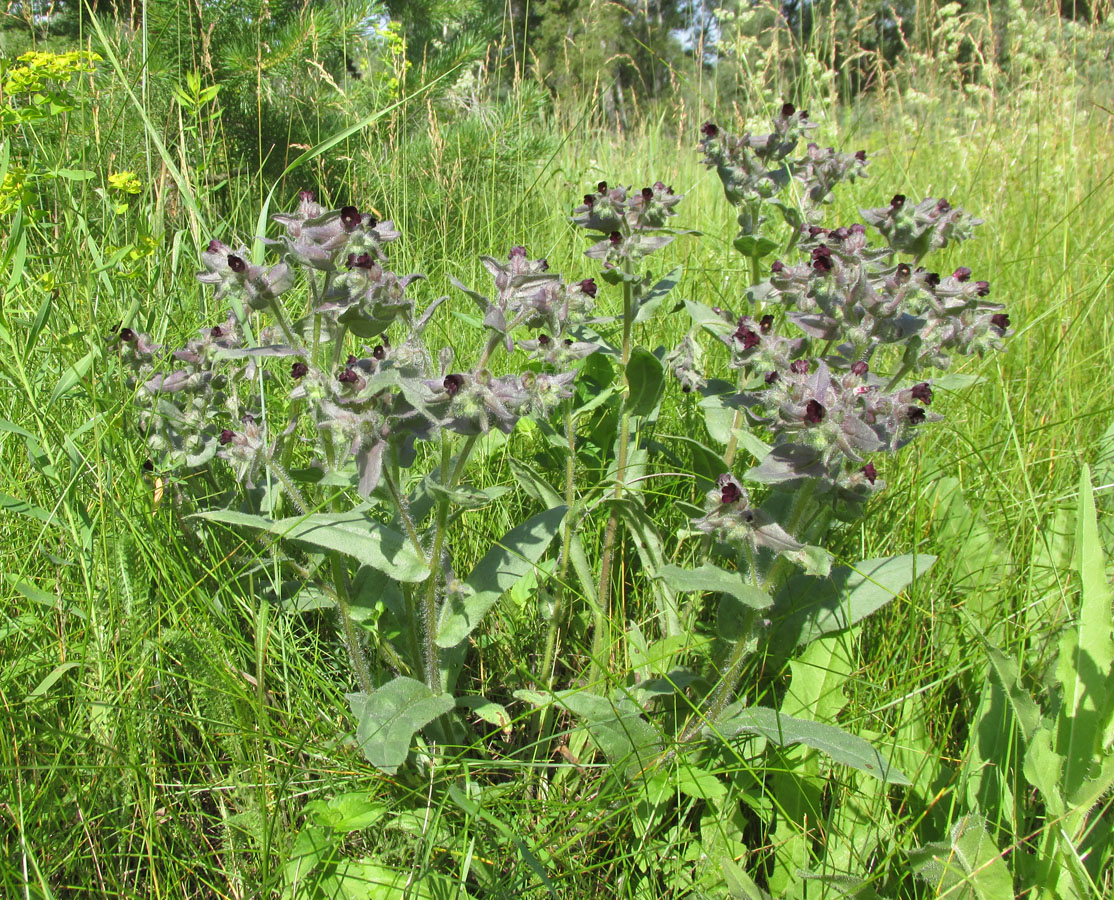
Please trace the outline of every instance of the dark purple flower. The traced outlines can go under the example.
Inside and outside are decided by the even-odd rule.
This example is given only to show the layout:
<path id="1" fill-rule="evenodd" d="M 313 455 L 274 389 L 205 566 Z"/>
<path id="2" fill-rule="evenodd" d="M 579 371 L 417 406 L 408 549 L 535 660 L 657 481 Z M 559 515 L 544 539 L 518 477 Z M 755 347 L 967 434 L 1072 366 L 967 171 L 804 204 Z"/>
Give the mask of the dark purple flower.
<path id="1" fill-rule="evenodd" d="M 340 218 L 345 231 L 350 232 L 356 229 L 362 222 L 362 217 L 357 207 L 349 205 L 342 208 L 340 212 Z"/>
<path id="2" fill-rule="evenodd" d="M 119 330 L 119 336 L 121 341 L 130 343 L 136 339 L 136 333 L 130 328 L 124 327 Z"/>
<path id="3" fill-rule="evenodd" d="M 350 367 L 354 366 L 359 362 L 356 356 L 352 354 L 349 354 L 346 360 L 346 366 Z"/>
<path id="4" fill-rule="evenodd" d="M 299 200 L 305 202 L 314 202 L 316 199 L 315 193 L 310 190 L 303 190 L 299 192 Z"/>
<path id="5" fill-rule="evenodd" d="M 967 267 L 961 266 L 954 271 L 953 276 L 957 281 L 966 282 L 970 277 L 972 273 L 971 269 Z"/>
<path id="6" fill-rule="evenodd" d="M 991 325 L 1004 331 L 1010 327 L 1010 318 L 1008 314 L 1003 313 L 999 313 L 991 316 L 990 321 Z M 121 332 L 121 336 L 123 336 L 123 329 Z"/>
<path id="7" fill-rule="evenodd" d="M 794 361 L 790 365 L 790 369 L 793 373 L 801 375 L 808 374 L 810 366 L 808 359 L 799 359 Z"/>
<path id="8" fill-rule="evenodd" d="M 906 412 L 907 418 L 910 424 L 914 425 L 918 425 L 924 422 L 926 417 L 925 410 L 919 406 L 908 406 Z"/>
<path id="9" fill-rule="evenodd" d="M 933 288 L 939 286 L 941 280 L 939 274 L 932 272 L 930 272 L 925 275 L 924 280 L 927 285 Z"/>
<path id="10" fill-rule="evenodd" d="M 864 361 L 860 360 L 855 362 L 850 368 L 850 371 L 855 375 L 861 377 L 865 376 L 869 370 L 868 364 Z"/>
<path id="11" fill-rule="evenodd" d="M 795 114 L 796 110 L 792 103 L 785 102 L 781 109 L 781 115 L 785 118 L 789 118 Z"/>
<path id="12" fill-rule="evenodd" d="M 222 446 L 226 445 L 232 441 L 235 436 L 234 432 L 229 429 L 223 429 L 220 433 L 218 440 Z"/>
<path id="13" fill-rule="evenodd" d="M 900 193 L 893 196 L 890 203 L 891 209 L 895 212 L 903 207 L 906 201 L 906 196 Z"/>
<path id="14" fill-rule="evenodd" d="M 873 463 L 869 462 L 861 468 L 860 472 L 867 480 L 871 485 L 875 484 L 877 476 L 876 468 Z"/>
<path id="15" fill-rule="evenodd" d="M 721 487 L 721 504 L 731 504 L 736 503 L 740 500 L 742 496 L 740 488 L 734 482 L 728 482 Z"/>
<path id="16" fill-rule="evenodd" d="M 346 263 L 349 269 L 355 268 L 368 269 L 372 268 L 374 261 L 368 252 L 359 255 L 353 254 L 348 255 Z"/>
<path id="17" fill-rule="evenodd" d="M 525 259 L 527 255 L 526 247 L 519 245 L 512 247 L 509 253 L 509 258 L 512 259 L 519 257 Z"/>
<path id="18" fill-rule="evenodd" d="M 219 326 L 214 326 L 210 331 L 210 336 L 213 340 L 219 338 L 223 336 L 223 329 Z"/>
<path id="19" fill-rule="evenodd" d="M 606 181 L 600 181 L 597 185 L 597 191 L 601 194 L 606 194 L 608 191 L 608 185 Z"/>
<path id="20" fill-rule="evenodd" d="M 713 139 L 718 135 L 719 128 L 711 121 L 707 121 L 701 126 L 700 131 L 706 138 Z"/>
<path id="21" fill-rule="evenodd" d="M 593 278 L 587 278 L 579 282 L 579 286 L 582 292 L 594 299 L 598 293 L 598 288 Z"/>
<path id="22" fill-rule="evenodd" d="M 464 384 L 464 377 L 460 374 L 453 373 L 446 376 L 443 381 L 443 386 L 445 390 L 451 397 L 456 395 Z"/>
<path id="23" fill-rule="evenodd" d="M 975 284 L 977 296 L 984 297 L 990 294 L 990 285 L 988 281 L 978 281 Z"/>
<path id="24" fill-rule="evenodd" d="M 785 267 L 783 263 L 779 260 L 775 260 L 771 265 L 771 272 L 775 274 L 779 273 L 783 271 Z"/>
<path id="25" fill-rule="evenodd" d="M 813 259 L 812 267 L 815 272 L 824 276 L 831 271 L 834 265 L 830 256 L 818 256 Z"/>
<path id="26" fill-rule="evenodd" d="M 732 336 L 737 340 L 741 342 L 744 350 L 749 350 L 760 344 L 760 338 L 758 333 L 746 326 L 740 326 Z"/>
<path id="27" fill-rule="evenodd" d="M 308 374 L 309 368 L 305 362 L 298 361 L 292 364 L 291 375 L 295 380 L 300 379 Z"/>
<path id="28" fill-rule="evenodd" d="M 940 199 L 937 204 L 936 208 L 938 212 L 943 213 L 949 212 L 952 208 L 948 200 L 944 199 Z"/>
<path id="29" fill-rule="evenodd" d="M 820 402 L 815 399 L 810 399 L 806 405 L 804 420 L 808 425 L 815 425 L 819 424 L 823 421 L 826 412 L 825 408 Z"/>
<path id="30" fill-rule="evenodd" d="M 899 263 L 896 269 L 895 277 L 899 284 L 904 283 L 908 280 L 911 274 L 912 270 L 908 263 Z"/>
<path id="31" fill-rule="evenodd" d="M 377 344 L 373 349 L 372 355 L 374 359 L 382 361 L 386 356 L 386 351 L 383 344 Z"/>
<path id="32" fill-rule="evenodd" d="M 221 242 L 214 239 L 209 242 L 207 249 L 209 253 L 218 253 L 222 245 Z"/>
<path id="33" fill-rule="evenodd" d="M 247 268 L 247 263 L 238 256 L 230 254 L 227 258 L 227 262 L 231 270 L 236 273 L 243 273 Z"/>
<path id="34" fill-rule="evenodd" d="M 612 231 L 609 236 L 609 240 L 612 246 L 617 246 L 621 243 L 622 239 L 622 235 L 617 231 Z"/>
<path id="35" fill-rule="evenodd" d="M 356 383 L 359 377 L 355 370 L 349 366 L 341 374 L 338 380 L 342 383 Z"/>
<path id="36" fill-rule="evenodd" d="M 545 347 L 550 345 L 551 339 L 548 335 L 543 333 L 538 335 L 538 342 L 540 346 Z"/>
<path id="37" fill-rule="evenodd" d="M 933 393 L 930 386 L 926 381 L 913 386 L 911 393 L 912 398 L 925 405 L 931 405 L 933 397 Z"/>
<path id="38" fill-rule="evenodd" d="M 586 206 L 590 208 L 594 206 L 595 196 L 590 194 L 586 194 L 583 198 L 583 201 Z"/>
<path id="39" fill-rule="evenodd" d="M 154 467 L 152 460 L 148 459 L 143 463 L 142 468 L 145 472 L 149 472 L 153 471 Z"/>
<path id="40" fill-rule="evenodd" d="M 779 373 L 775 370 L 767 373 L 764 378 L 766 385 L 772 385 L 779 381 L 780 377 Z"/>
<path id="41" fill-rule="evenodd" d="M 774 320 L 774 316 L 771 314 L 767 314 L 762 316 L 759 322 L 760 330 L 761 334 L 768 334 L 772 327 Z"/>
<path id="42" fill-rule="evenodd" d="M 845 227 L 840 227 L 829 232 L 829 237 L 837 242 L 841 242 L 850 236 L 850 231 Z"/>
<path id="43" fill-rule="evenodd" d="M 822 234 L 827 234 L 828 230 L 818 226 L 808 226 L 808 233 L 810 238 L 814 238 Z"/>
<path id="44" fill-rule="evenodd" d="M 646 202 L 650 202 L 653 198 L 654 194 L 653 189 L 649 187 L 644 187 L 641 191 L 641 195 L 642 199 Z"/>
<path id="45" fill-rule="evenodd" d="M 854 155 L 855 159 L 861 162 L 867 162 L 867 154 L 865 150 L 859 149 L 861 150 L 856 151 Z"/>
<path id="46" fill-rule="evenodd" d="M 860 223 L 856 223 L 851 225 L 849 229 L 850 233 L 860 235 L 865 234 L 866 230 L 865 225 Z"/>

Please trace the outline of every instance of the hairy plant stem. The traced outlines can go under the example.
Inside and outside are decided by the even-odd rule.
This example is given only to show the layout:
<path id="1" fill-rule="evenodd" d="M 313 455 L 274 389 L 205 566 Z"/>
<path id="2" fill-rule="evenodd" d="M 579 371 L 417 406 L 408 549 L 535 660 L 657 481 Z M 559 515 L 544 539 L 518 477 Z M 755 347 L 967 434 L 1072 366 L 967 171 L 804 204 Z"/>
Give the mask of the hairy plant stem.
<path id="1" fill-rule="evenodd" d="M 714 725 L 733 698 L 738 688 L 746 658 L 753 648 L 744 633 L 736 643 L 728 659 L 722 676 L 706 707 L 694 713 L 680 735 L 679 743 L 685 743 L 693 739 L 705 725 Z M 816 485 L 815 481 L 809 479 L 796 494 L 785 529 L 793 536 L 797 533 L 807 513 L 811 508 Z M 770 596 L 774 595 L 787 578 L 793 564 L 780 555 L 770 567 L 765 577 L 760 579 L 760 587 Z M 747 618 L 748 625 L 754 619 L 752 614 Z M 752 571 L 756 572 L 752 555 Z"/>
<path id="2" fill-rule="evenodd" d="M 345 645 L 362 691 L 368 694 L 372 693 L 374 689 L 366 659 L 360 646 L 355 624 L 352 618 L 347 568 L 339 552 L 330 550 L 329 556 L 339 612 L 343 628 Z"/>
<path id="3" fill-rule="evenodd" d="M 574 400 L 570 397 L 564 401 L 564 419 L 567 447 L 567 454 L 565 478 L 565 501 L 568 509 L 563 526 L 560 565 L 555 583 L 554 602 L 550 620 L 548 624 L 541 666 L 539 672 L 548 691 L 552 693 L 555 683 L 554 669 L 558 637 L 562 624 L 569 569 L 573 528 L 576 524 L 573 509 L 576 500 L 575 463 L 576 440 L 572 405 Z M 536 739 L 548 741 L 548 732 L 553 716 L 551 706 L 546 706 L 537 722 Z"/>
<path id="4" fill-rule="evenodd" d="M 445 536 L 449 502 L 446 495 L 438 498 L 433 546 L 430 557 L 431 570 L 427 588 L 422 599 L 421 615 L 423 627 L 425 676 L 427 685 L 434 694 L 442 694 L 440 672 L 439 651 L 435 639 L 437 612 L 437 589 L 439 581 L 440 562 Z M 441 484 L 447 490 L 452 490 L 450 468 L 450 447 L 446 433 L 441 430 Z"/>
<path id="5" fill-rule="evenodd" d="M 269 472 L 276 477 L 299 512 L 303 515 L 307 515 L 310 508 L 308 504 L 286 469 L 285 465 L 276 461 L 273 457 L 266 462 Z"/>
<path id="6" fill-rule="evenodd" d="M 269 302 L 270 308 L 284 335 L 290 346 L 300 349 L 302 349 L 302 344 L 295 335 L 291 326 L 288 321 L 280 301 L 277 298 Z"/>
<path id="7" fill-rule="evenodd" d="M 735 410 L 724 458 L 727 470 L 731 470 L 737 450 L 738 442 L 737 433 L 743 422 L 743 412 L 740 408 Z M 760 259 L 756 256 L 749 256 L 750 286 L 757 285 L 760 279 Z M 741 369 L 737 381 L 737 386 L 740 392 L 743 388 L 746 371 Z"/>
<path id="8" fill-rule="evenodd" d="M 601 558 L 600 575 L 595 615 L 593 641 L 591 650 L 590 689 L 602 687 L 603 679 L 610 667 L 611 571 L 617 536 L 619 515 L 617 505 L 613 505 L 606 525 Z M 612 495 L 613 500 L 621 500 L 624 492 L 630 433 L 630 415 L 628 403 L 630 386 L 627 370 L 631 353 L 631 339 L 634 315 L 634 287 L 631 280 L 632 266 L 629 259 L 624 259 L 623 266 L 623 316 L 623 328 L 621 360 L 627 385 L 620 416 L 616 465 L 616 481 Z"/>

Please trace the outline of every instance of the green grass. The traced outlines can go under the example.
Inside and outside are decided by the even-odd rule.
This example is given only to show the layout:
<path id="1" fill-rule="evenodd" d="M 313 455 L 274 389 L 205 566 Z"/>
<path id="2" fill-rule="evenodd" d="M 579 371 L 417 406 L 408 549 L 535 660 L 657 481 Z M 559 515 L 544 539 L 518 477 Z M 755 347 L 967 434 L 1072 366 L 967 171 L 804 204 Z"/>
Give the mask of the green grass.
<path id="1" fill-rule="evenodd" d="M 12 213 L 4 217 L 0 373 L 0 591 L 0 895 L 14 897 L 277 897 L 307 802 L 356 791 L 386 805 L 380 824 L 338 841 L 341 858 L 371 858 L 408 874 L 459 879 L 474 897 L 750 897 L 723 856 L 764 885 L 791 884 L 795 865 L 822 859 L 827 874 L 856 874 L 882 897 L 935 897 L 938 883 L 916 879 L 909 855 L 978 809 L 1020 895 L 1041 897 L 1036 858 L 1061 824 L 1022 776 L 1022 745 L 991 676 L 979 631 L 1019 666 L 1023 685 L 1047 708 L 1060 635 L 1080 613 L 1080 580 L 1070 564 L 1081 467 L 1092 465 L 1105 553 L 1112 554 L 1110 463 L 1102 438 L 1114 417 L 1111 237 L 1114 230 L 1114 116 L 1057 83 L 968 112 L 961 97 L 916 112 L 889 98 L 829 112 L 825 139 L 871 152 L 870 178 L 841 194 L 832 221 L 855 221 L 857 208 L 885 204 L 892 194 L 945 196 L 986 219 L 975 240 L 950 253 L 948 263 L 968 265 L 1008 307 L 1016 333 L 1006 353 L 962 365 L 981 382 L 934 403 L 948 418 L 881 472 L 890 485 L 863 522 L 836 535 L 841 562 L 912 551 L 940 555 L 937 566 L 885 610 L 792 661 L 757 659 L 742 692 L 749 700 L 808 698 L 812 675 L 837 674 L 818 696 L 845 727 L 885 745 L 915 785 L 885 790 L 874 779 L 801 752 L 721 746 L 698 761 L 720 787 L 694 785 L 682 757 L 660 778 L 621 780 L 586 748 L 574 721 L 558 716 L 568 752 L 531 760 L 532 722 L 512 691 L 530 685 L 545 629 L 533 596 L 505 600 L 477 636 L 463 684 L 511 707 L 510 737 L 493 727 L 470 751 L 468 764 L 408 765 L 392 778 L 371 767 L 347 739 L 354 727 L 344 695 L 355 688 L 331 612 L 288 613 L 269 603 L 252 565 L 261 549 L 200 529 L 188 515 L 193 484 L 146 475 L 128 389 L 102 338 L 123 319 L 172 344 L 216 317 L 194 281 L 199 240 L 252 236 L 258 192 L 237 181 L 187 214 L 157 154 L 121 164 L 111 140 L 130 113 L 117 85 L 105 84 L 103 106 L 71 113 L 66 128 L 43 139 L 31 131 L 10 134 L 10 143 L 47 172 L 78 147 L 90 181 L 46 180 L 43 218 L 23 221 L 26 255 Z M 685 130 L 663 115 L 616 136 L 557 118 L 539 125 L 505 110 L 491 130 L 452 122 L 426 136 L 349 147 L 352 201 L 373 203 L 405 232 L 394 267 L 429 274 L 424 299 L 452 292 L 447 277 L 483 284 L 477 257 L 521 243 L 572 279 L 595 273 L 565 215 L 597 179 L 639 185 L 660 178 L 686 193 L 678 221 L 703 233 L 678 239 L 655 265 L 686 267 L 679 295 L 740 310 L 745 271 L 730 246 L 733 214 L 693 148 L 703 111 L 685 110 Z M 522 495 L 465 516 L 454 553 L 470 560 L 535 506 Z M 1094 896 L 1110 895 L 1109 798 L 1100 793 L 1080 850 Z M 654 608 L 629 543 L 618 563 L 633 573 L 616 599 L 615 630 L 653 629 Z M 649 500 L 663 520 L 680 527 L 694 488 L 684 473 L 654 481 Z M 117 215 L 95 191 L 110 171 L 145 168 L 146 190 Z M 474 467 L 477 483 L 506 472 L 501 460 L 537 451 L 538 439 L 523 429 Z M 658 435 L 694 433 L 696 417 L 673 387 Z M 564 677 L 581 671 L 590 638 L 588 612 L 562 649 Z M 682 312 L 659 319 L 640 344 L 671 346 L 689 325 Z M 444 315 L 439 338 L 467 354 L 470 339 Z M 597 514 L 582 535 L 594 560 L 604 524 Z M 169 155 L 187 163 L 198 149 L 185 134 Z M 835 884 L 812 883 L 807 896 L 838 896 Z M 458 293 L 449 308 L 472 312 Z"/>

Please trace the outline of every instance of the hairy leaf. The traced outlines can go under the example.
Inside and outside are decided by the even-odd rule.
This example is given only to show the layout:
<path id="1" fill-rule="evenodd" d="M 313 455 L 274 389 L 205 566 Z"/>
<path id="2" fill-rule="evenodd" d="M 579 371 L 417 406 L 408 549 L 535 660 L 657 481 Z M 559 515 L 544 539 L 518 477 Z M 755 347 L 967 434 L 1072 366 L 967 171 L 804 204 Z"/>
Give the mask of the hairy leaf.
<path id="1" fill-rule="evenodd" d="M 414 734 L 430 722 L 454 708 L 454 701 L 448 694 L 434 695 L 428 686 L 412 678 L 399 676 L 370 694 L 358 693 L 346 695 L 351 709 L 358 722 L 356 734 L 357 743 L 367 760 L 385 773 L 393 775 L 406 759 Z"/>

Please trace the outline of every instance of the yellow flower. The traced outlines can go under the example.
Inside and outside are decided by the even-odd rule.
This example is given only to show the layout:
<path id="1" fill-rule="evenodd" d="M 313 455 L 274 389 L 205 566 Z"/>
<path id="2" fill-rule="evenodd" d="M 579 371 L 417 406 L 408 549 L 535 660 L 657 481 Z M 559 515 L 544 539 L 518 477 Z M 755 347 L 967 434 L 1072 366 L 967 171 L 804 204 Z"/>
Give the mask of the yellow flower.
<path id="1" fill-rule="evenodd" d="M 139 194 L 142 190 L 142 185 L 136 174 L 130 171 L 126 171 L 108 175 L 108 184 L 110 188 L 127 194 Z"/>

